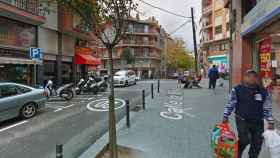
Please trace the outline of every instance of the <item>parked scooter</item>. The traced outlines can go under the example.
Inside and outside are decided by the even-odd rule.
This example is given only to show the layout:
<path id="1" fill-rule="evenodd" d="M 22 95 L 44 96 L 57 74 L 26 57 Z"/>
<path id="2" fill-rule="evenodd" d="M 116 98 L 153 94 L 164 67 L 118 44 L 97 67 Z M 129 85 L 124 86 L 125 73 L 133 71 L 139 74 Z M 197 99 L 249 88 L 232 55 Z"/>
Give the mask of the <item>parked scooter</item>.
<path id="1" fill-rule="evenodd" d="M 53 85 L 53 81 L 49 80 L 45 87 L 46 95 L 47 93 L 47 98 L 54 97 L 59 97 L 65 99 L 67 101 L 71 100 L 74 96 L 74 94 L 72 90 L 73 85 L 74 85 L 73 83 L 67 84 L 62 86 L 56 90 L 54 89 Z"/>
<path id="2" fill-rule="evenodd" d="M 96 83 L 96 88 L 98 88 L 98 92 L 106 92 L 108 88 L 107 77 L 103 77 L 100 81 Z"/>
<path id="3" fill-rule="evenodd" d="M 106 91 L 108 87 L 107 80 L 106 78 L 100 79 L 95 78 L 92 76 L 91 75 L 86 83 L 84 79 L 82 79 L 80 80 L 75 89 L 76 94 L 79 95 L 83 92 L 84 93 L 93 93 L 95 95 L 99 92 L 104 92 Z"/>
<path id="4" fill-rule="evenodd" d="M 82 77 L 76 86 L 75 90 L 75 94 L 80 95 L 83 89 L 83 88 L 87 82 L 86 82 Z"/>

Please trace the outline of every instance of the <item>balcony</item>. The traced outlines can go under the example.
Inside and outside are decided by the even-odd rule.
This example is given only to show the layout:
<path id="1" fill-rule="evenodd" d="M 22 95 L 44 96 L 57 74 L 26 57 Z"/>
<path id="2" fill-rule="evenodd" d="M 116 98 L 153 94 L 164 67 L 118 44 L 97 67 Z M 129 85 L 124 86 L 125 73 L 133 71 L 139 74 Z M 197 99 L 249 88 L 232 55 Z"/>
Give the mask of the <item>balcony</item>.
<path id="1" fill-rule="evenodd" d="M 43 16 L 44 12 L 40 9 L 40 5 L 38 0 L 0 0 L 0 7 L 1 13 L 0 11 L 0 16 L 4 16 L 9 18 L 12 19 L 27 23 L 29 23 L 35 25 L 39 25 L 45 23 L 45 17 Z"/>
<path id="2" fill-rule="evenodd" d="M 203 8 L 203 15 L 208 15 L 212 13 L 213 5 L 211 4 L 208 5 Z"/>

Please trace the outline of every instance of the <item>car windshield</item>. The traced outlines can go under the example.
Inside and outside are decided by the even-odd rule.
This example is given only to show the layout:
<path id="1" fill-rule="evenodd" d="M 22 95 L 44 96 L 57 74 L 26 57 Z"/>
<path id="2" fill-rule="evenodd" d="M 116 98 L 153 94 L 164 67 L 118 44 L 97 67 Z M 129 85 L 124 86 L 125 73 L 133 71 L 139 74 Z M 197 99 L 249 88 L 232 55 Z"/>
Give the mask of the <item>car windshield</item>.
<path id="1" fill-rule="evenodd" d="M 118 71 L 120 72 L 116 72 L 115 75 L 116 76 L 125 76 L 126 72 L 124 71 Z"/>

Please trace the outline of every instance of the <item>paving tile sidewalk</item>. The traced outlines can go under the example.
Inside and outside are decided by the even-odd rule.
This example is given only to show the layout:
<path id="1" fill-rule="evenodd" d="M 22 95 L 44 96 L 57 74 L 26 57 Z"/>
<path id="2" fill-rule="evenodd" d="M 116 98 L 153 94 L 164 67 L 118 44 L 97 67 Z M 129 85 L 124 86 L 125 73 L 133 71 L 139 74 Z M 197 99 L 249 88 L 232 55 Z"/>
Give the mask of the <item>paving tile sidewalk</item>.
<path id="1" fill-rule="evenodd" d="M 178 88 L 177 83 L 170 81 L 165 81 L 161 89 L 161 94 L 155 94 L 155 100 L 148 97 L 146 101 L 147 105 L 146 111 L 140 111 L 136 113 L 132 113 L 131 122 L 131 127 L 127 128 L 123 119 L 118 125 L 118 132 L 117 130 L 118 145 L 137 151 L 143 155 L 132 156 L 129 158 L 211 158 L 212 154 L 210 146 L 210 135 L 214 124 L 222 118 L 223 108 L 226 101 L 228 91 L 227 88 L 218 88 L 215 93 L 206 88 L 200 89 L 187 90 Z M 92 155 L 96 154 L 98 148 L 100 150 L 100 143 L 108 142 L 108 135 L 106 135 L 94 145 L 84 154 L 79 158 L 94 158 Z M 269 158 L 266 152 L 263 152 L 259 158 Z"/>

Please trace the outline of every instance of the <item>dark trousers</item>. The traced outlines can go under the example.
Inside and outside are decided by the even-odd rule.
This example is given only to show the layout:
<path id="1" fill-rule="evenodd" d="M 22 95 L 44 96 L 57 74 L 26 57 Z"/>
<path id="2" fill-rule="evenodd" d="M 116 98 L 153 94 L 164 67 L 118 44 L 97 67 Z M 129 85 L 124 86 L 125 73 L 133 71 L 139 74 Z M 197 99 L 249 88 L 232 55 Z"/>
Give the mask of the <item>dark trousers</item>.
<path id="1" fill-rule="evenodd" d="M 216 87 L 216 83 L 217 79 L 211 79 L 210 77 L 209 82 L 209 89 L 213 88 L 214 90 Z"/>
<path id="2" fill-rule="evenodd" d="M 242 156 L 243 152 L 246 147 L 246 146 L 250 144 L 249 157 L 250 158 L 258 158 L 260 152 L 262 147 L 263 139 L 262 135 L 264 131 L 264 121 L 260 120 L 261 121 L 246 121 L 236 118 L 236 122 L 238 133 L 239 140 L 238 149 L 238 158 L 242 158 Z"/>

